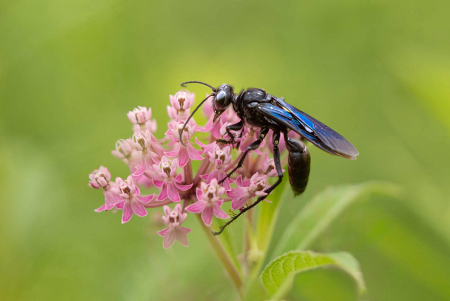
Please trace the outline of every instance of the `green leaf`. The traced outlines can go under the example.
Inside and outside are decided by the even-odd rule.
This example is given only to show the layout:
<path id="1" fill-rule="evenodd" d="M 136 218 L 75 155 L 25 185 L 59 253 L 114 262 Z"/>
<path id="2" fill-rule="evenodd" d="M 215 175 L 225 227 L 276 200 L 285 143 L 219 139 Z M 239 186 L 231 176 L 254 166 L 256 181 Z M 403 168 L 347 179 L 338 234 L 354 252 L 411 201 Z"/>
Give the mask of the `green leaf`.
<path id="1" fill-rule="evenodd" d="M 360 293 L 365 292 L 366 288 L 358 262 L 351 254 L 344 252 L 328 254 L 323 254 L 306 251 L 291 251 L 280 256 L 268 264 L 260 276 L 261 281 L 273 299 L 281 298 L 291 287 L 294 278 L 297 274 L 318 268 L 331 267 L 337 267 L 348 273 L 355 281 L 358 287 Z M 276 293 L 276 298 L 273 297 Z"/>
<path id="2" fill-rule="evenodd" d="M 304 207 L 286 229 L 283 234 L 273 254 L 281 254 L 293 249 L 298 250 L 305 250 L 311 243 L 315 239 L 350 205 L 355 201 L 372 193 L 378 193 L 395 196 L 400 195 L 400 186 L 386 182 L 371 181 L 356 185 L 347 185 L 329 188 L 316 197 Z"/>

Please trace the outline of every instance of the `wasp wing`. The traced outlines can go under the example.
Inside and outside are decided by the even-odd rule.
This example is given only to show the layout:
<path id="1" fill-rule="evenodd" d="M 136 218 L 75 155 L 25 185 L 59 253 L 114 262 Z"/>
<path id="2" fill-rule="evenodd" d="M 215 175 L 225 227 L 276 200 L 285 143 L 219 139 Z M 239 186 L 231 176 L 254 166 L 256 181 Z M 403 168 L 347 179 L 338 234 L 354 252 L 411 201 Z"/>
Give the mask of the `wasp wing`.
<path id="1" fill-rule="evenodd" d="M 291 129 L 321 149 L 331 154 L 343 157 L 348 159 L 355 160 L 357 155 L 359 154 L 355 147 L 342 136 L 324 124 L 314 118 L 292 106 L 280 99 L 276 99 L 276 105 L 268 103 L 261 103 L 257 105 L 257 110 L 268 118 Z"/>

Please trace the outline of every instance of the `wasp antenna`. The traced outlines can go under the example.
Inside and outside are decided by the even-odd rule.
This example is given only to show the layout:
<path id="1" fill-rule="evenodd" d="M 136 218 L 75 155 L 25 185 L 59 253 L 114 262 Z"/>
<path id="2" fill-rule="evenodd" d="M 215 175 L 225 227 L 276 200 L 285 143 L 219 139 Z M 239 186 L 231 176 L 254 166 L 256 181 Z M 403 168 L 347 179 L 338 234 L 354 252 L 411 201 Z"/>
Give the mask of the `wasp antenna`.
<path id="1" fill-rule="evenodd" d="M 197 81 L 189 81 L 181 83 L 181 84 L 182 87 L 186 87 L 185 84 L 194 83 L 202 84 L 203 85 L 207 86 L 212 89 L 213 92 L 216 92 L 216 88 L 215 88 L 208 84 L 203 82 Z"/>
<path id="2" fill-rule="evenodd" d="M 188 123 L 193 116 L 196 112 L 203 104 L 208 98 L 215 95 L 215 93 L 212 93 L 212 94 L 208 96 L 203 100 L 200 103 L 195 109 L 184 123 L 183 127 L 179 133 L 180 137 L 179 135 L 180 142 L 183 146 L 187 146 L 183 143 L 182 139 L 182 135 L 185 128 Z"/>

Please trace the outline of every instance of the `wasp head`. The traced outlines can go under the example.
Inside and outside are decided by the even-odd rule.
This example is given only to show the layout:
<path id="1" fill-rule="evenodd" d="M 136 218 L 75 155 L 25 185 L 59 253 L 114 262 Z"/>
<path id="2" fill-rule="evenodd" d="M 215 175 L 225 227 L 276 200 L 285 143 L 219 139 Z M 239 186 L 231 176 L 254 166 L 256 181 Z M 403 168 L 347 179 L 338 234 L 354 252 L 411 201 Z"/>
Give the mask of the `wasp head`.
<path id="1" fill-rule="evenodd" d="M 215 97 L 213 101 L 213 107 L 215 114 L 213 121 L 214 122 L 228 107 L 231 103 L 234 95 L 233 87 L 227 84 L 222 84 L 217 90 L 215 93 Z"/>

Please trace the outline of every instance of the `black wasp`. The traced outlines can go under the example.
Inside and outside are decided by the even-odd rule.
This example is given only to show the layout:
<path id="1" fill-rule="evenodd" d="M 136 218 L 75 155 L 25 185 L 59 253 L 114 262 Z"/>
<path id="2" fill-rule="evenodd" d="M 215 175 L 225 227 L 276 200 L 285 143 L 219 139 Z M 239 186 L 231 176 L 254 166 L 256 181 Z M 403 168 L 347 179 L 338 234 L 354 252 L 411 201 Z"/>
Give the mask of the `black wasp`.
<path id="1" fill-rule="evenodd" d="M 209 97 L 213 97 L 214 121 L 231 105 L 240 119 L 238 123 L 225 127 L 231 140 L 220 140 L 216 142 L 235 144 L 234 136 L 230 131 L 241 131 L 240 136 L 243 132 L 245 124 L 260 128 L 259 138 L 249 146 L 242 155 L 236 167 L 227 174 L 227 178 L 243 165 L 245 158 L 249 151 L 257 149 L 269 131 L 273 130 L 273 156 L 279 179 L 264 192 L 270 193 L 281 183 L 283 176 L 278 145 L 281 133 L 283 133 L 287 149 L 289 153 L 288 160 L 288 171 L 290 183 L 295 195 L 301 194 L 306 188 L 310 171 L 310 155 L 306 146 L 302 141 L 288 137 L 287 132 L 291 130 L 321 149 L 331 154 L 352 160 L 359 154 L 356 148 L 342 136 L 330 128 L 314 118 L 285 102 L 283 98 L 276 97 L 259 88 L 250 88 L 242 91 L 238 94 L 234 93 L 233 87 L 227 84 L 223 84 L 219 87 L 215 88 L 205 83 L 197 81 L 189 81 L 181 84 L 184 88 L 187 83 L 196 83 L 205 85 L 212 89 L 213 93 L 204 99 L 196 108 L 185 122 L 185 126 L 198 109 Z M 223 229 L 245 212 L 262 201 L 265 197 L 260 197 L 251 205 L 244 208 L 228 222 L 221 227 L 219 232 L 213 232 L 214 236 L 222 233 Z M 180 132 L 180 141 L 182 141 L 181 136 L 184 129 Z M 221 180 L 222 183 L 226 178 Z"/>

